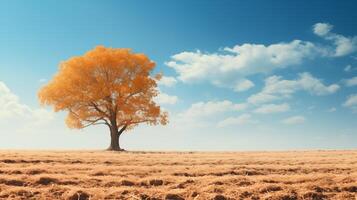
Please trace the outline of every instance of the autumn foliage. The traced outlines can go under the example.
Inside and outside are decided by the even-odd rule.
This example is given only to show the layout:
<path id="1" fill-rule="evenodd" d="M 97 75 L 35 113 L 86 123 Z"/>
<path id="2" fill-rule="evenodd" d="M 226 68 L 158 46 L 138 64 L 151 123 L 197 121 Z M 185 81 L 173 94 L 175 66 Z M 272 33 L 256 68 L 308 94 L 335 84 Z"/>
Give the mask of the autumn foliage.
<path id="1" fill-rule="evenodd" d="M 84 55 L 71 58 L 65 61 L 60 64 L 59 71 L 49 83 L 41 89 L 38 96 L 42 105 L 52 105 L 55 111 L 68 111 L 66 122 L 69 127 L 80 129 L 92 125 L 102 124 L 107 125 L 110 130 L 111 136 L 111 144 L 108 150 L 121 150 L 119 143 L 119 136 L 126 130 L 132 128 L 140 123 L 146 123 L 152 125 L 161 124 L 165 125 L 168 121 L 167 113 L 162 111 L 159 106 L 152 99 L 158 95 L 157 85 L 156 81 L 160 79 L 160 75 L 157 75 L 153 78 L 150 73 L 154 69 L 155 65 L 146 55 L 133 53 L 130 49 L 124 49 L 106 48 L 102 46 L 98 46 Z"/>

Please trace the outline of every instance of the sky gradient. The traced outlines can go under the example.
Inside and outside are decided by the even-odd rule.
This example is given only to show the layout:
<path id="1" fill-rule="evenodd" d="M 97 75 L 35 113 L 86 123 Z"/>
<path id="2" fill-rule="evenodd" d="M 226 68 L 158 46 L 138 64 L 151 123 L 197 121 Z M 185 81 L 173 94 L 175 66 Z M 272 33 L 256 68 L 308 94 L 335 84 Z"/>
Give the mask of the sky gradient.
<path id="1" fill-rule="evenodd" d="M 281 150 L 304 149 L 357 149 L 357 20 L 357 3 L 353 1 L 201 1 L 153 1 L 148 4 L 144 1 L 5 1 L 0 1 L 0 148 L 35 149 L 105 149 L 109 144 L 109 133 L 106 127 L 92 127 L 81 130 L 72 130 L 66 127 L 64 120 L 66 113 L 54 113 L 50 107 L 40 107 L 36 93 L 57 71 L 59 63 L 73 56 L 81 55 L 98 45 L 117 48 L 131 48 L 135 52 L 145 53 L 157 64 L 155 72 L 161 72 L 165 75 L 159 85 L 161 93 L 156 99 L 170 114 L 170 125 L 153 127 L 142 125 L 122 135 L 121 147 L 132 150 Z"/>

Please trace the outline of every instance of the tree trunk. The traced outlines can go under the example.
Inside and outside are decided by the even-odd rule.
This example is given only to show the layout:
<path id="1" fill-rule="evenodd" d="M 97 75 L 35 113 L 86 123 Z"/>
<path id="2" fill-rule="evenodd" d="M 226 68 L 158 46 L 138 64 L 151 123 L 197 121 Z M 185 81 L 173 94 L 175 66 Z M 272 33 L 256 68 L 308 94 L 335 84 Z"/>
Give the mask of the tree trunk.
<path id="1" fill-rule="evenodd" d="M 110 130 L 111 140 L 110 145 L 107 150 L 114 151 L 121 151 L 124 150 L 120 148 L 119 141 L 120 134 L 118 132 L 117 128 L 113 127 L 111 127 Z"/>
<path id="2" fill-rule="evenodd" d="M 111 141 L 110 145 L 107 150 L 112 151 L 123 151 L 125 150 L 120 148 L 119 140 L 120 136 L 124 131 L 127 127 L 127 126 L 122 127 L 118 132 L 118 130 L 117 126 L 111 126 L 110 129 Z"/>

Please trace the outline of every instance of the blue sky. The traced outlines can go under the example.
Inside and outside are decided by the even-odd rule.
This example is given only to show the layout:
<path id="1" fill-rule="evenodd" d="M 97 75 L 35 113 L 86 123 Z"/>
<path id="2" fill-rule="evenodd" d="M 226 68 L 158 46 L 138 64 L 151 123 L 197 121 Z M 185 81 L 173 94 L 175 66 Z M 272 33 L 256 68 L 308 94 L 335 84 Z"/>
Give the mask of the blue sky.
<path id="1" fill-rule="evenodd" d="M 156 99 L 170 114 L 170 124 L 165 127 L 151 127 L 143 125 L 123 135 L 121 142 L 123 148 L 153 150 L 273 150 L 306 149 L 356 149 L 357 133 L 357 23 L 356 2 L 350 1 L 154 1 L 149 3 L 144 1 L 14 1 L 0 1 L 0 148 L 65 149 L 104 149 L 109 143 L 109 133 L 105 127 L 93 127 L 78 131 L 68 129 L 64 124 L 65 113 L 53 113 L 50 108 L 41 108 L 38 103 L 37 92 L 56 72 L 60 62 L 73 56 L 82 54 L 98 45 L 119 48 L 131 48 L 135 51 L 147 54 L 157 64 L 156 72 L 163 72 L 165 76 L 160 83 L 161 95 Z"/>

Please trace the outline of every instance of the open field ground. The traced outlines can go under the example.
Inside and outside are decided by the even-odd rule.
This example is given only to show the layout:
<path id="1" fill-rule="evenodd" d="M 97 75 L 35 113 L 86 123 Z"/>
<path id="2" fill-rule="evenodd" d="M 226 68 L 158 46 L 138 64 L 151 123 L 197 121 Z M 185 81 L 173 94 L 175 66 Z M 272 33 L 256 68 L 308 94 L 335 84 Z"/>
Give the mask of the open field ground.
<path id="1" fill-rule="evenodd" d="M 280 199 L 284 200 L 303 199 L 357 199 L 357 151 L 316 151 L 294 152 L 231 152 L 223 153 L 189 152 L 185 153 L 169 152 L 138 152 L 64 151 L 0 151 L 0 199 L 68 199 L 72 200 L 97 199 L 212 199 L 220 200 L 229 199 Z"/>

